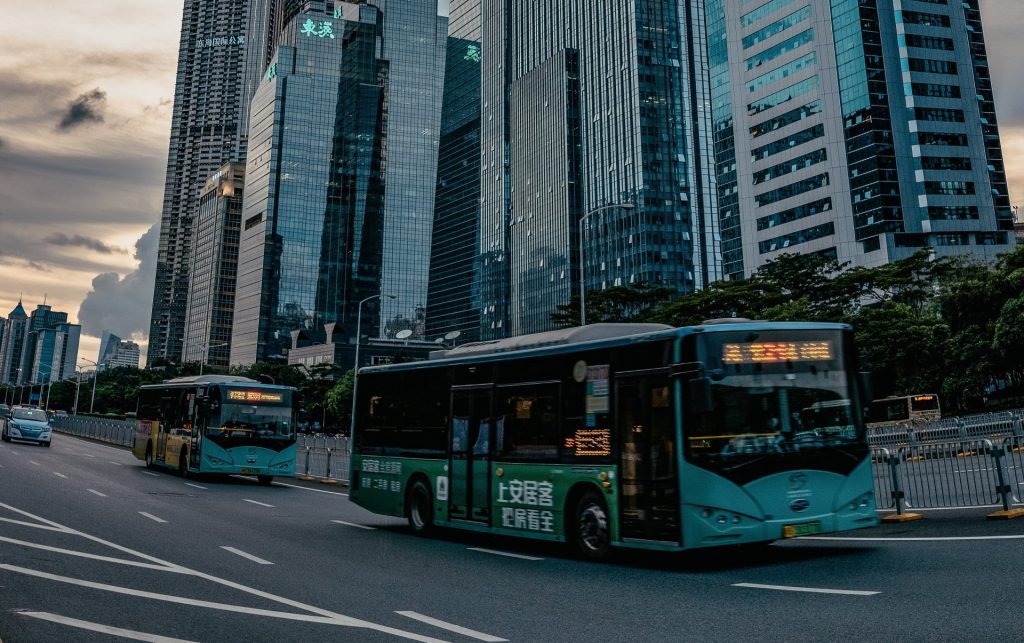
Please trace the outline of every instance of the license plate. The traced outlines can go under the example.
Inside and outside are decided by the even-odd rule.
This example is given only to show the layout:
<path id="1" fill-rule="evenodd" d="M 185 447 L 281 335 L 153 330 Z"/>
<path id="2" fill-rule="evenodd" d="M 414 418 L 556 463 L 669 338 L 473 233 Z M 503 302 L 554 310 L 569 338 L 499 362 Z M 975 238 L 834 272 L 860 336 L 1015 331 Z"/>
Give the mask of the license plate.
<path id="1" fill-rule="evenodd" d="M 254 468 L 242 467 L 241 469 L 241 473 L 244 474 L 255 474 L 259 473 L 259 470 Z"/>
<path id="2" fill-rule="evenodd" d="M 792 538 L 806 536 L 821 533 L 821 522 L 813 522 L 811 523 L 807 523 L 792 525 L 785 525 L 783 531 L 784 538 Z"/>

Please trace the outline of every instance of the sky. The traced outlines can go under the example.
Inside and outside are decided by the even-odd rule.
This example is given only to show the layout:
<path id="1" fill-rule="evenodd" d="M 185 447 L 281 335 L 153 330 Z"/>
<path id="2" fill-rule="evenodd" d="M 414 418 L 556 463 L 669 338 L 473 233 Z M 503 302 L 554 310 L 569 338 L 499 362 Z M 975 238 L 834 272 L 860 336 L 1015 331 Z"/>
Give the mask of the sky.
<path id="1" fill-rule="evenodd" d="M 28 312 L 44 301 L 83 326 L 79 357 L 95 361 L 104 329 L 141 343 L 144 355 L 150 315 L 182 8 L 182 0 L 48 0 L 4 0 L 4 19 L 0 24 L 0 316 L 5 316 L 22 297 Z M 1024 51 L 1024 0 L 980 0 L 1012 204 L 1024 204 L 1024 84 L 1012 67 Z"/>

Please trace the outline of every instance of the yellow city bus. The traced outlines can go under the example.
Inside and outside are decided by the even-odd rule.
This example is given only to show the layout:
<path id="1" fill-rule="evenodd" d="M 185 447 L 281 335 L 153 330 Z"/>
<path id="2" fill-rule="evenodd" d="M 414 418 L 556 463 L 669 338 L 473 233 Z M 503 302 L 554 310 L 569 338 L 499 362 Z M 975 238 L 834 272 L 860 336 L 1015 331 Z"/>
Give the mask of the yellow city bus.
<path id="1" fill-rule="evenodd" d="M 266 384 L 238 376 L 205 375 L 172 379 L 162 384 L 143 386 L 140 391 L 136 434 L 132 450 L 135 457 L 145 461 L 147 467 L 162 466 L 176 470 L 184 476 L 194 473 L 241 474 L 255 475 L 261 484 L 270 484 L 274 476 L 294 477 L 295 466 L 296 434 L 293 419 L 293 388 Z"/>
<path id="2" fill-rule="evenodd" d="M 872 427 L 886 424 L 903 423 L 918 421 L 927 421 L 941 418 L 941 410 L 938 396 L 934 394 L 914 394 L 902 396 L 894 396 L 872 401 L 867 416 L 867 427 Z"/>

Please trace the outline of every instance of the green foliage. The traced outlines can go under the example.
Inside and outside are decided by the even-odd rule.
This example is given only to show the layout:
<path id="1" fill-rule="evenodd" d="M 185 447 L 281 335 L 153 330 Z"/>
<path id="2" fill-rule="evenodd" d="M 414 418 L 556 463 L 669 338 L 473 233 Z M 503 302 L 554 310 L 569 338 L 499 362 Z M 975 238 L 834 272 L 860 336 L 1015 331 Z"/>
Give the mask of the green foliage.
<path id="1" fill-rule="evenodd" d="M 667 299 L 672 293 L 671 289 L 642 283 L 631 286 L 621 286 L 587 292 L 586 299 L 587 323 L 630 322 L 640 321 L 655 307 Z M 580 320 L 578 295 L 573 295 L 568 304 L 560 305 L 550 317 L 557 327 L 564 328 L 578 326 Z"/>

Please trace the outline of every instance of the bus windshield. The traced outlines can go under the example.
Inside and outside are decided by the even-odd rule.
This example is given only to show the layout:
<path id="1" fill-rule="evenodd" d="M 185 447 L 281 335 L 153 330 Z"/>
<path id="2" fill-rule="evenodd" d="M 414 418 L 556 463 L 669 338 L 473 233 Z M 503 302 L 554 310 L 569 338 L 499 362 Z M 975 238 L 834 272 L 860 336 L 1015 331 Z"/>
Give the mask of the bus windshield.
<path id="1" fill-rule="evenodd" d="M 860 461 L 864 454 L 862 421 L 854 406 L 855 381 L 843 358 L 844 338 L 839 331 L 822 336 L 820 332 L 812 336 L 795 331 L 770 331 L 762 333 L 709 333 L 701 338 L 700 356 L 710 385 L 710 408 L 698 412 L 688 403 L 686 413 L 687 456 L 694 464 L 713 470 L 741 483 L 776 471 L 805 466 L 808 460 L 814 460 L 813 468 L 842 471 Z"/>
<path id="2" fill-rule="evenodd" d="M 213 438 L 229 437 L 234 438 L 247 438 L 256 440 L 271 439 L 295 439 L 290 392 L 275 391 L 269 398 L 265 393 L 262 399 L 258 393 L 233 389 L 221 390 L 217 389 L 211 392 L 211 401 L 210 414 L 207 421 L 206 436 Z"/>

